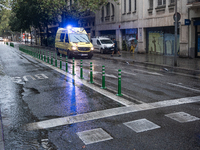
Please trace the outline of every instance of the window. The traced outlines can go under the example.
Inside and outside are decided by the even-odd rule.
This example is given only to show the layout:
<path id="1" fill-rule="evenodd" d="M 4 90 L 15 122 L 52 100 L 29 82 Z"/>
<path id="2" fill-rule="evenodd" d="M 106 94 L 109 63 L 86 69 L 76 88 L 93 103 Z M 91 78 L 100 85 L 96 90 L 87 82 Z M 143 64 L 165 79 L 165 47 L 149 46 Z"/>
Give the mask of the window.
<path id="1" fill-rule="evenodd" d="M 65 34 L 63 33 L 61 33 L 60 40 L 61 43 L 62 41 L 63 43 L 64 39 Z"/>
<path id="2" fill-rule="evenodd" d="M 124 0 L 124 13 L 126 13 L 126 0 Z"/>
<path id="3" fill-rule="evenodd" d="M 101 17 L 103 23 L 104 19 L 104 5 L 102 8 L 102 19 Z"/>
<path id="4" fill-rule="evenodd" d="M 112 16 L 114 16 L 114 5 L 112 3 Z"/>
<path id="5" fill-rule="evenodd" d="M 66 34 L 65 41 L 65 42 L 69 43 L 68 34 Z"/>
<path id="6" fill-rule="evenodd" d="M 100 40 L 97 40 L 97 44 L 100 45 L 102 44 L 98 41 Z"/>
<path id="7" fill-rule="evenodd" d="M 158 6 L 165 5 L 166 5 L 166 0 L 158 0 Z"/>
<path id="8" fill-rule="evenodd" d="M 175 3 L 175 0 L 170 0 L 170 4 Z"/>
<path id="9" fill-rule="evenodd" d="M 153 9 L 153 0 L 149 0 L 149 9 Z"/>
<path id="10" fill-rule="evenodd" d="M 131 0 L 129 0 L 129 12 L 131 12 Z"/>
<path id="11" fill-rule="evenodd" d="M 137 4 L 137 0 L 135 0 L 135 11 L 137 10 L 137 6 L 136 8 Z"/>
<path id="12" fill-rule="evenodd" d="M 106 6 L 106 16 L 110 16 L 110 4 L 109 2 Z"/>

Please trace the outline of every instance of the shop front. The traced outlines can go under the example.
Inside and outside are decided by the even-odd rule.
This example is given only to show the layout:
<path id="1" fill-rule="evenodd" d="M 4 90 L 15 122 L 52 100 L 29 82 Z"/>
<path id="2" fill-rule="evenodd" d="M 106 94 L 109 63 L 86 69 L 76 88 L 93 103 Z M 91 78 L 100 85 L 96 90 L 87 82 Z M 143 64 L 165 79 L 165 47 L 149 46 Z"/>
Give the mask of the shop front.
<path id="1" fill-rule="evenodd" d="M 155 28 L 147 28 L 146 31 L 147 31 L 146 34 L 147 39 L 146 46 L 146 53 L 154 54 L 165 55 L 174 55 L 175 47 L 175 35 L 174 33 L 175 31 L 173 26 L 169 27 L 165 27 Z M 178 54 L 180 49 L 179 38 L 179 33 L 178 31 L 177 40 L 177 52 Z"/>
<path id="2" fill-rule="evenodd" d="M 130 51 L 134 46 L 134 50 L 137 46 L 138 36 L 138 30 L 137 28 L 133 28 L 131 29 L 122 29 L 122 49 L 125 51 Z"/>

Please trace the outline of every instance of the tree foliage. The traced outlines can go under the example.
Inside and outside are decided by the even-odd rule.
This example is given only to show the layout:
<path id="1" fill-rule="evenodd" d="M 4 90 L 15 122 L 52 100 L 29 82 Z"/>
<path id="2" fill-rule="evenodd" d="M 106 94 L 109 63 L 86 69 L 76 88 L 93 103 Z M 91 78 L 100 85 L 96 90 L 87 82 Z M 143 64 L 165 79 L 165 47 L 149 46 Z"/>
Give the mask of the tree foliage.
<path id="1" fill-rule="evenodd" d="M 1 7 L 0 8 L 0 35 L 9 35 L 11 34 L 7 31 L 10 31 L 9 20 L 9 18 L 11 11 L 6 9 L 7 8 Z M 3 6 L 9 7 L 8 4 L 9 4 L 7 0 L 0 0 L 0 4 L 5 5 Z"/>
<path id="2" fill-rule="evenodd" d="M 30 26 L 33 26 L 37 28 L 40 27 L 46 27 L 51 24 L 56 23 L 60 23 L 62 22 L 61 26 L 63 26 L 68 23 L 71 22 L 77 23 L 78 19 L 83 15 L 84 15 L 84 11 L 89 10 L 94 12 L 98 10 L 102 5 L 106 5 L 108 1 L 106 0 L 74 0 L 73 3 L 69 7 L 69 3 L 73 0 L 12 0 L 12 11 L 9 24 L 10 24 L 12 30 L 15 31 L 26 30 L 30 28 Z M 114 0 L 112 1 L 116 1 L 118 0 Z"/>

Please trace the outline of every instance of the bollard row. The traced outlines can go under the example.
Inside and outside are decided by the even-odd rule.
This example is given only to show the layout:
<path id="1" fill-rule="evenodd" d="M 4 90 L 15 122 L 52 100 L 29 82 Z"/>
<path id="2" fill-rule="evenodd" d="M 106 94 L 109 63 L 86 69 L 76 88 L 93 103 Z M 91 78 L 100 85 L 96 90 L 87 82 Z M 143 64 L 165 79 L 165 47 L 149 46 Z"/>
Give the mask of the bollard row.
<path id="1" fill-rule="evenodd" d="M 51 56 L 49 54 L 49 52 L 47 52 L 47 58 L 46 55 L 46 51 L 45 51 L 38 49 L 34 49 L 30 50 L 26 48 L 20 47 L 19 46 L 19 50 L 28 54 L 43 61 L 48 63 L 49 64 L 53 65 L 53 54 L 51 51 Z M 123 94 L 121 94 L 121 70 L 118 70 L 118 92 L 117 96 L 123 96 Z M 101 88 L 104 89 L 106 89 L 105 82 L 105 66 L 102 66 L 102 84 Z M 89 83 L 93 84 L 94 83 L 93 78 L 93 66 L 91 61 L 90 63 L 90 79 Z M 80 79 L 84 79 L 83 76 L 83 64 L 81 59 L 80 61 Z M 74 65 L 75 60 L 73 57 L 72 71 L 72 75 L 76 75 L 75 72 L 75 63 Z M 66 55 L 66 67 L 65 71 L 68 72 L 68 59 Z M 60 69 L 62 69 L 62 54 L 60 54 Z M 55 67 L 59 67 L 57 65 L 57 55 L 55 52 Z M 51 58 L 51 61 L 50 63 L 50 59 Z M 50 58 L 49 59 L 49 55 L 50 57 Z"/>

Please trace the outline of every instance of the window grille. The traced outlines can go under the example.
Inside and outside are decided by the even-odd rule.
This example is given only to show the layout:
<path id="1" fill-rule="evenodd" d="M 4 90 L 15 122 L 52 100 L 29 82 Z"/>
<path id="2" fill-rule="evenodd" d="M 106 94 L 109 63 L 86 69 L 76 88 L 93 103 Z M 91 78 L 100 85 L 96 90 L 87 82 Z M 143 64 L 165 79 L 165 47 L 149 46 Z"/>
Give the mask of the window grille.
<path id="1" fill-rule="evenodd" d="M 152 9 L 153 7 L 153 0 L 149 0 L 149 5 L 150 7 L 148 8 Z"/>
<path id="2" fill-rule="evenodd" d="M 126 0 L 124 0 L 124 13 L 126 13 Z"/>

